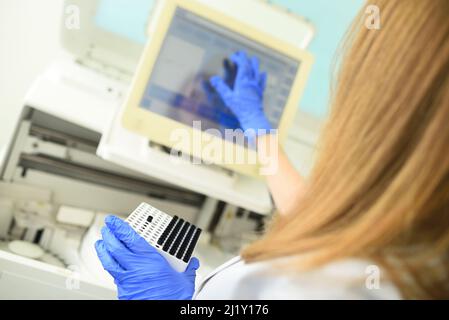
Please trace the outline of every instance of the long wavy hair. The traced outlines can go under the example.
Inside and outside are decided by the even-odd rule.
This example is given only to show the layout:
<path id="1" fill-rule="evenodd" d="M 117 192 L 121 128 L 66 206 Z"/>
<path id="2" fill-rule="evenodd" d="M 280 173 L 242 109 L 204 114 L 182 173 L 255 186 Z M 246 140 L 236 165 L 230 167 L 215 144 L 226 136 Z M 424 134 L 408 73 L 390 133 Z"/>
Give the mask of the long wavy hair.
<path id="1" fill-rule="evenodd" d="M 368 29 L 365 25 L 366 14 L 363 10 L 355 20 L 342 47 L 331 103 L 331 112 L 320 143 L 315 167 L 307 182 L 307 192 L 298 201 L 294 211 L 286 216 L 276 216 L 264 237 L 243 250 L 242 257 L 249 262 L 288 256 L 305 255 L 307 259 L 298 260 L 297 270 L 312 268 L 334 261 L 347 258 L 362 258 L 378 263 L 400 290 L 404 298 L 424 299 L 431 298 L 449 298 L 449 30 L 449 0 L 374 0 L 367 3 L 380 7 L 381 26 L 379 30 Z"/>

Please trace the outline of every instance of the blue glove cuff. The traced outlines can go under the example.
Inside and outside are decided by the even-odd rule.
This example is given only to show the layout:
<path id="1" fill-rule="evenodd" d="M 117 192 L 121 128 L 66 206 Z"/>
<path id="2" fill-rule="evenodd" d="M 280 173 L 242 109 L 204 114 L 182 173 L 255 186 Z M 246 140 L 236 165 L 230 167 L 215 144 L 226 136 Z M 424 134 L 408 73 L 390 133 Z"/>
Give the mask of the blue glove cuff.
<path id="1" fill-rule="evenodd" d="M 257 116 L 252 117 L 248 119 L 242 120 L 241 119 L 241 124 L 242 128 L 244 131 L 249 130 L 254 130 L 257 136 L 270 133 L 270 130 L 274 130 L 271 124 L 264 114 L 262 114 L 262 113 Z"/>

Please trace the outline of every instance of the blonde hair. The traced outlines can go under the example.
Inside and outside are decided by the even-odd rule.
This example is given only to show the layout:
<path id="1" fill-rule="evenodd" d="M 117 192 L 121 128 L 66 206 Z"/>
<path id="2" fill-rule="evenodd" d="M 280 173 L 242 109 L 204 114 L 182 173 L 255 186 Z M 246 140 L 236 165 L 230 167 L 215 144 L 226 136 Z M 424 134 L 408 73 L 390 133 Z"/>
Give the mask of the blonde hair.
<path id="1" fill-rule="evenodd" d="M 449 298 L 448 264 L 449 242 L 449 0 L 377 0 L 368 2 L 379 7 L 381 15 L 381 29 L 375 30 L 366 29 L 364 9 L 353 24 L 347 37 L 332 99 L 331 114 L 323 135 L 316 164 L 307 184 L 306 194 L 297 204 L 295 211 L 285 217 L 277 216 L 264 237 L 241 252 L 244 259 L 249 262 L 303 254 L 308 257 L 297 266 L 298 270 L 315 267 L 337 260 L 352 257 L 367 259 L 379 263 L 400 290 L 404 298 Z"/>

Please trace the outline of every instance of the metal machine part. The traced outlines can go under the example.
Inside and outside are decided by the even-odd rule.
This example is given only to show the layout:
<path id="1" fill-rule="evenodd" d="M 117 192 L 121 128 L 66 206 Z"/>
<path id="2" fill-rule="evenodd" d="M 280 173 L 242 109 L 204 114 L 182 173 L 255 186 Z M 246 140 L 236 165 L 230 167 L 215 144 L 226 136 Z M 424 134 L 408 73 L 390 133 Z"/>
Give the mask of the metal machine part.
<path id="1" fill-rule="evenodd" d="M 4 180 L 13 180 L 12 174 L 17 167 L 22 169 L 21 177 L 25 178 L 28 170 L 33 170 L 114 188 L 161 199 L 165 199 L 194 206 L 200 206 L 204 200 L 204 196 L 193 192 L 168 185 L 162 182 L 147 178 L 142 175 L 111 164 L 97 157 L 95 153 L 99 140 L 93 140 L 96 134 L 83 128 L 76 128 L 76 132 L 82 132 L 77 137 L 67 132 L 71 126 L 63 121 L 58 125 L 52 125 L 56 128 L 43 127 L 44 123 L 42 119 L 46 115 L 31 109 L 29 114 L 21 123 L 19 130 L 24 139 L 17 139 L 13 146 L 10 158 L 14 157 L 18 162 L 9 163 L 2 176 Z M 47 121 L 56 120 L 50 115 Z M 64 131 L 58 128 L 64 126 Z"/>
<path id="2" fill-rule="evenodd" d="M 148 202 L 166 212 L 207 231 L 198 243 L 198 249 L 195 254 L 202 260 L 204 273 L 208 272 L 216 266 L 223 262 L 235 251 L 234 247 L 223 245 L 227 236 L 232 237 L 236 236 L 229 229 L 216 227 L 226 215 L 221 212 L 233 207 L 214 199 L 189 190 L 166 183 L 104 160 L 95 154 L 101 136 L 96 132 L 66 121 L 31 107 L 25 107 L 10 145 L 5 162 L 1 164 L 0 177 L 0 238 L 6 242 L 0 249 L 0 266 L 10 266 L 18 264 L 15 260 L 27 259 L 28 263 L 36 263 L 39 269 L 51 266 L 60 272 L 75 270 L 80 276 L 81 281 L 87 281 L 100 287 L 115 290 L 110 277 L 102 268 L 97 259 L 93 244 L 100 236 L 100 230 L 105 216 L 109 213 L 121 216 L 127 212 L 131 212 L 140 202 Z M 7 250 L 7 243 L 15 240 L 26 241 L 42 248 L 46 255 L 38 259 L 20 257 Z M 60 213 L 68 210 L 72 212 L 83 212 L 85 216 L 96 216 L 88 227 L 85 217 L 73 217 L 69 219 Z M 26 273 L 28 269 L 23 269 L 20 274 L 14 274 L 14 281 L 28 277 Z M 250 223 L 245 225 L 248 230 L 241 229 L 242 233 L 252 232 L 255 225 Z M 211 236 L 214 232 L 220 233 L 217 237 Z"/>

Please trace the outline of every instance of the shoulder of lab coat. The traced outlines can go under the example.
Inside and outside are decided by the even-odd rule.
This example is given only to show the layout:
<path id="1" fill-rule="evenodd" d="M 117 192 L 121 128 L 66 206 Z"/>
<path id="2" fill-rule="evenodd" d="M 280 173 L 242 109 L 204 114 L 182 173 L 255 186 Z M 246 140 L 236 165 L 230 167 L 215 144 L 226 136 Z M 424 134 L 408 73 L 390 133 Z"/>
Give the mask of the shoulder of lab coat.
<path id="1" fill-rule="evenodd" d="M 202 282 L 196 293 L 195 299 L 218 299 L 229 300 L 259 299 L 263 300 L 280 299 L 401 299 L 400 294 L 393 284 L 386 280 L 384 272 L 378 267 L 366 261 L 354 259 L 335 262 L 313 270 L 304 272 L 288 271 L 281 266 L 289 263 L 291 258 L 276 259 L 264 262 L 248 263 L 237 257 L 220 267 Z M 379 275 L 379 282 L 375 279 Z"/>

